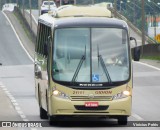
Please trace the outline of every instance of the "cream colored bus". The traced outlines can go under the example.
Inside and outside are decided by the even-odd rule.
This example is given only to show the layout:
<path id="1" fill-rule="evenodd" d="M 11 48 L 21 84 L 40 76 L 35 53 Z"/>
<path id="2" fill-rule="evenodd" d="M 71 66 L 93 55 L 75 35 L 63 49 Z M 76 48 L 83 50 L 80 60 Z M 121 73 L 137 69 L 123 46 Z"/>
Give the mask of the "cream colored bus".
<path id="1" fill-rule="evenodd" d="M 127 124 L 127 118 L 131 115 L 132 101 L 132 89 L 133 85 L 132 78 L 132 62 L 130 44 L 130 40 L 136 40 L 129 36 L 128 25 L 123 21 L 111 17 L 111 12 L 105 8 L 91 6 L 81 7 L 71 6 L 67 5 L 59 8 L 56 13 L 52 13 L 41 15 L 38 21 L 38 33 L 35 54 L 35 73 L 36 95 L 40 109 L 40 119 L 49 119 L 50 124 L 65 116 L 72 117 L 72 116 L 99 117 L 106 117 L 118 119 L 118 123 L 123 125 Z M 135 47 L 133 57 L 135 61 L 139 60 L 140 51 L 139 47 Z"/>

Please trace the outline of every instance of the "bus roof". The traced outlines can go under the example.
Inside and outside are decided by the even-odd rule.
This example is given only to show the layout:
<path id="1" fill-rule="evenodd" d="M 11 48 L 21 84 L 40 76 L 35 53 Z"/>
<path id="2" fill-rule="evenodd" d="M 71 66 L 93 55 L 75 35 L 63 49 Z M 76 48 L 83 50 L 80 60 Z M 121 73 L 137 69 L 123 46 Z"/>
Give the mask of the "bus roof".
<path id="1" fill-rule="evenodd" d="M 89 26 L 89 25 L 94 26 L 115 26 L 120 27 L 125 26 L 126 28 L 127 24 L 124 21 L 116 19 L 111 17 L 111 13 L 108 9 L 104 7 L 94 6 L 81 6 L 65 5 L 67 6 L 62 6 L 57 9 L 56 14 L 54 14 L 51 12 L 44 14 L 39 17 L 39 22 L 44 23 L 44 24 L 52 26 L 57 25 L 62 27 L 69 26 L 67 27 L 72 26 L 76 27 Z"/>
<path id="2" fill-rule="evenodd" d="M 55 17 L 59 18 L 64 17 L 111 17 L 111 13 L 106 7 L 92 6 L 75 6 L 69 5 L 71 6 L 65 6 L 58 8 L 57 12 Z"/>
<path id="3" fill-rule="evenodd" d="M 107 17 L 111 18 L 112 17 L 111 12 L 112 11 L 110 11 L 105 7 L 95 6 L 91 5 L 93 6 L 76 6 L 70 5 L 67 5 L 59 7 L 56 11 L 52 12 L 48 12 L 48 15 L 50 15 L 54 18 L 72 17 Z M 40 18 L 43 18 L 43 15 L 46 15 L 44 16 L 47 17 L 47 14 L 43 14 L 42 16 L 41 14 Z"/>

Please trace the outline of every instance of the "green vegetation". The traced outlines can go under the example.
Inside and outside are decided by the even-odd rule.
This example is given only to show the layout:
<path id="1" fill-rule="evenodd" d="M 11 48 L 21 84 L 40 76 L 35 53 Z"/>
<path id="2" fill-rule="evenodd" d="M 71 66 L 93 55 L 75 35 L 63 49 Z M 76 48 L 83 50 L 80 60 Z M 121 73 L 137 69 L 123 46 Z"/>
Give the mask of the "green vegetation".
<path id="1" fill-rule="evenodd" d="M 154 60 L 159 60 L 160 62 L 160 56 L 142 56 L 141 59 L 145 59 Z"/>

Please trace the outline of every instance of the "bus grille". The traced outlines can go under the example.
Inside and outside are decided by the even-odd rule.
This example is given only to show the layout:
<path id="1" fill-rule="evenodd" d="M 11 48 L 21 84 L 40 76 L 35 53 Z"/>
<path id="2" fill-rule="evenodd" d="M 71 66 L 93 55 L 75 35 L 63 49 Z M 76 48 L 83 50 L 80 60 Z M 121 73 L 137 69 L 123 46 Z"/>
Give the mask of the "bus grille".
<path id="1" fill-rule="evenodd" d="M 105 106 L 91 107 L 86 107 L 83 105 L 84 106 L 80 105 L 75 105 L 74 107 L 78 110 L 98 110 L 96 111 L 101 110 L 107 110 L 109 106 L 107 106 L 109 105 Z"/>
<path id="2" fill-rule="evenodd" d="M 112 100 L 112 96 L 95 96 L 91 98 L 92 97 L 86 96 L 71 96 L 71 100 L 74 101 L 111 101 Z"/>

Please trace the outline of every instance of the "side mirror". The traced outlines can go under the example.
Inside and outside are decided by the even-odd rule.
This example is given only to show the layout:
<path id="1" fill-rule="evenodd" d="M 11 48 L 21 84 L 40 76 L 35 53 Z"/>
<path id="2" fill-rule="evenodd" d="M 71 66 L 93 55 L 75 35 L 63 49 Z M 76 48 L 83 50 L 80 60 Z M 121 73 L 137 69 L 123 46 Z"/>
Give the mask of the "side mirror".
<path id="1" fill-rule="evenodd" d="M 140 60 L 141 48 L 140 46 L 136 47 L 135 47 L 133 51 L 133 57 L 134 61 L 139 61 Z"/>
<path id="2" fill-rule="evenodd" d="M 0 63 L 0 66 L 2 66 L 2 63 Z"/>
<path id="3" fill-rule="evenodd" d="M 137 42 L 135 38 L 134 37 L 130 37 L 130 40 L 134 40 L 135 42 L 136 47 L 134 48 L 133 49 L 133 53 L 132 53 L 134 61 L 139 61 L 140 59 L 141 51 L 141 47 L 139 46 L 137 46 Z"/>

